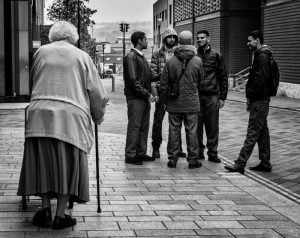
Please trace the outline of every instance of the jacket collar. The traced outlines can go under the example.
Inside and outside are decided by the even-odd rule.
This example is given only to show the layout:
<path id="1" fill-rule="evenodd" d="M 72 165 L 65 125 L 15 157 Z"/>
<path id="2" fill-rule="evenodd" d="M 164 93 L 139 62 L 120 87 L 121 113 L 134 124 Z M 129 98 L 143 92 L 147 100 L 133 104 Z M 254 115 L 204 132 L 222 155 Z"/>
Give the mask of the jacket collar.
<path id="1" fill-rule="evenodd" d="M 132 48 L 133 52 L 134 51 L 138 54 L 143 57 L 144 55 L 145 54 L 141 51 L 135 48 Z"/>

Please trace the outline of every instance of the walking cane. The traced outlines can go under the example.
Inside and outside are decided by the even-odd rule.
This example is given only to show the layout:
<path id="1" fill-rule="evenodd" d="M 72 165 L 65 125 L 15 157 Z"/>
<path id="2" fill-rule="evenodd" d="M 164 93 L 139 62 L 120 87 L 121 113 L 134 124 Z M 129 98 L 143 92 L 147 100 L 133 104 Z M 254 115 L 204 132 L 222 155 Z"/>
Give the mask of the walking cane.
<path id="1" fill-rule="evenodd" d="M 100 200 L 100 193 L 99 176 L 99 158 L 98 141 L 98 128 L 96 123 L 95 126 L 95 145 L 96 161 L 96 171 L 97 187 L 97 202 L 98 206 L 97 209 L 97 213 L 101 213 Z"/>

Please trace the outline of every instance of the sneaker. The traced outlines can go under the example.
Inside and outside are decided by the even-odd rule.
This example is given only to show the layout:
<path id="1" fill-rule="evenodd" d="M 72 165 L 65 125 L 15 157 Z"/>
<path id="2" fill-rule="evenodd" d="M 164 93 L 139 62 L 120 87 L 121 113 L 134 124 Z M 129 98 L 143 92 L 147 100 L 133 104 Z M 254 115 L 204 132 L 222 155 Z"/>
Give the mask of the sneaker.
<path id="1" fill-rule="evenodd" d="M 125 163 L 127 164 L 142 165 L 143 163 L 143 162 L 135 157 L 133 158 L 125 158 Z"/>
<path id="2" fill-rule="evenodd" d="M 153 149 L 152 156 L 152 158 L 157 159 L 155 158 L 160 158 L 160 153 L 158 149 Z"/>
<path id="3" fill-rule="evenodd" d="M 200 168 L 202 165 L 202 163 L 197 161 L 197 162 L 193 164 L 189 164 L 188 167 L 190 169 Z"/>
<path id="4" fill-rule="evenodd" d="M 216 163 L 220 163 L 222 161 L 216 156 L 209 156 L 208 158 L 208 162 L 209 161 Z"/>
<path id="5" fill-rule="evenodd" d="M 272 168 L 267 167 L 265 166 L 261 163 L 257 165 L 252 167 L 249 167 L 250 170 L 257 171 L 267 172 L 271 172 Z"/>
<path id="6" fill-rule="evenodd" d="M 181 151 L 181 152 L 178 153 L 178 157 L 184 157 L 185 158 L 187 156 L 186 153 L 185 153 Z"/>
<path id="7" fill-rule="evenodd" d="M 42 209 L 36 212 L 33 218 L 33 219 L 32 223 L 36 226 L 43 227 L 48 225 L 52 220 L 51 210 L 48 206 L 47 208 Z"/>
<path id="8" fill-rule="evenodd" d="M 170 160 L 167 164 L 168 167 L 171 168 L 176 168 L 176 164 L 178 163 L 171 161 Z"/>
<path id="9" fill-rule="evenodd" d="M 75 218 L 73 218 L 69 215 L 65 215 L 65 218 L 59 217 L 60 216 L 55 216 L 53 223 L 53 228 L 54 230 L 58 230 L 62 229 L 76 225 L 76 223 L 77 223 Z"/>
<path id="10" fill-rule="evenodd" d="M 144 155 L 142 156 L 137 156 L 138 159 L 142 161 L 153 161 L 156 159 L 148 155 Z"/>

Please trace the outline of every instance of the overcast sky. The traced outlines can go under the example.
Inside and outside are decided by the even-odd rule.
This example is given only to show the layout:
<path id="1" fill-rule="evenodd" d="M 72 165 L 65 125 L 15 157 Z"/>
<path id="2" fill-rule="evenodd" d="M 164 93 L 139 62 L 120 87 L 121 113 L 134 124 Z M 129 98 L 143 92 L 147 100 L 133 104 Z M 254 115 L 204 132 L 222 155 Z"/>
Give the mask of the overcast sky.
<path id="1" fill-rule="evenodd" d="M 88 6 L 93 9 L 97 9 L 97 13 L 93 15 L 93 19 L 96 23 L 107 22 L 118 22 L 125 21 L 129 22 L 136 21 L 153 21 L 153 4 L 157 0 L 90 0 Z M 53 1 L 54 0 L 46 0 L 46 6 Z"/>

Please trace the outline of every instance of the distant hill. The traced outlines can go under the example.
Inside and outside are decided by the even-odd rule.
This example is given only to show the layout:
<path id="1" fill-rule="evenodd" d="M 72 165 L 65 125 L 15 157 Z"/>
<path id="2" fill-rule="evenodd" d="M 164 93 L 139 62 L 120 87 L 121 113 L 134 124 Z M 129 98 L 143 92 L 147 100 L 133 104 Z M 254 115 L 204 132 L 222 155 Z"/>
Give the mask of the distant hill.
<path id="1" fill-rule="evenodd" d="M 122 22 L 114 22 L 110 23 L 99 23 L 93 26 L 93 34 L 97 41 L 107 41 L 113 43 L 116 41 L 117 37 L 121 37 L 123 33 L 120 30 L 120 25 L 118 25 Z M 144 22 L 126 22 L 129 23 L 129 31 L 125 34 L 129 36 L 135 31 L 141 31 L 145 32 L 148 37 L 153 37 L 153 25 L 152 21 L 148 21 Z"/>

